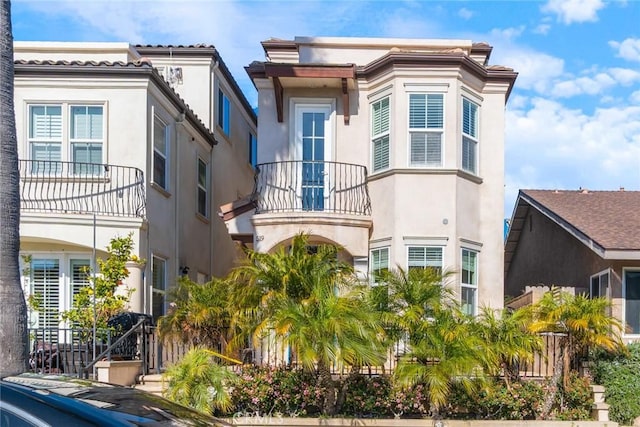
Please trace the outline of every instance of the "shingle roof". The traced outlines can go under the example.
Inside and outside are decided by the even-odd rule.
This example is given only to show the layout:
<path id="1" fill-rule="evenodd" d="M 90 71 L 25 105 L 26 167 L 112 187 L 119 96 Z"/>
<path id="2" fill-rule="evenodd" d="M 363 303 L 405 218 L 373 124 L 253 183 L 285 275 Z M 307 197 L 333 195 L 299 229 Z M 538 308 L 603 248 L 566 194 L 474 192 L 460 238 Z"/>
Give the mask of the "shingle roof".
<path id="1" fill-rule="evenodd" d="M 577 191 L 555 190 L 521 190 L 521 193 L 541 205 L 549 211 L 569 224 L 606 250 L 640 250 L 640 191 L 591 191 L 583 190 Z"/>

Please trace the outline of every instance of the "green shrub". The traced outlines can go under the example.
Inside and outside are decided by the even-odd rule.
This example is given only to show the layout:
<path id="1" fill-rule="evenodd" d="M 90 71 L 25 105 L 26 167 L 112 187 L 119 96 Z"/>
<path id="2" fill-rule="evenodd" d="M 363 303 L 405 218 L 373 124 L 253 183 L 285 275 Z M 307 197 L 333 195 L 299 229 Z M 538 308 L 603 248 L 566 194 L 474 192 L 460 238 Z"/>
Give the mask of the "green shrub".
<path id="1" fill-rule="evenodd" d="M 275 414 L 281 414 L 287 416 L 307 416 L 319 414 L 325 390 L 316 386 L 316 379 L 314 375 L 303 371 L 284 368 L 245 366 L 239 376 L 239 381 L 230 394 L 235 413 L 260 414 L 264 415 Z"/>
<path id="2" fill-rule="evenodd" d="M 628 355 L 614 355 L 598 354 L 594 356 L 594 382 L 605 386 L 605 400 L 610 405 L 609 416 L 611 420 L 624 425 L 631 425 L 640 414 L 640 342 L 628 346 Z"/>
<path id="3" fill-rule="evenodd" d="M 576 372 L 572 372 L 569 377 L 569 382 L 565 388 L 561 383 L 552 415 L 556 420 L 589 420 L 591 417 L 592 398 L 591 383 L 589 379 L 584 377 L 580 377 Z"/>
<path id="4" fill-rule="evenodd" d="M 345 399 L 341 411 L 345 415 L 363 418 L 374 418 L 385 417 L 391 415 L 390 403 L 390 399 L 392 388 L 390 380 L 387 376 L 374 377 L 356 376 L 357 377 L 345 379 L 346 393 Z"/>

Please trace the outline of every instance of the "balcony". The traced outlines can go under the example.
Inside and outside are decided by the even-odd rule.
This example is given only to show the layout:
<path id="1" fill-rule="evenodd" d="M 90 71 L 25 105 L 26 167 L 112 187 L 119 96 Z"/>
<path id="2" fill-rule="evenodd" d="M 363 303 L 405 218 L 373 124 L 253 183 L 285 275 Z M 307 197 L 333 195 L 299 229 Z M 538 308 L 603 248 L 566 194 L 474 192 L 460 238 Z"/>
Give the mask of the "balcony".
<path id="1" fill-rule="evenodd" d="M 20 186 L 21 211 L 96 214 L 110 216 L 143 218 L 145 214 L 145 185 L 143 173 L 140 169 L 131 167 L 86 163 L 55 161 L 19 160 Z"/>
<path id="2" fill-rule="evenodd" d="M 316 212 L 368 216 L 372 213 L 367 186 L 367 172 L 366 167 L 360 165 L 323 161 L 283 161 L 270 163 L 258 164 L 257 169 L 253 199 L 256 203 L 256 213 Z"/>

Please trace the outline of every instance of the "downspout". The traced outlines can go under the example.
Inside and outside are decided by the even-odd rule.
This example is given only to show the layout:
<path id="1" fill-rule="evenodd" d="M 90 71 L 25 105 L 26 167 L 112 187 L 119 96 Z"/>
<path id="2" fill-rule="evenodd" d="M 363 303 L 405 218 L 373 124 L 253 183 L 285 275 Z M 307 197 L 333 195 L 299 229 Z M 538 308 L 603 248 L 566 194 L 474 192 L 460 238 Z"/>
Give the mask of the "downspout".
<path id="1" fill-rule="evenodd" d="M 173 192 L 174 196 L 174 221 L 175 219 L 174 228 L 174 273 L 173 277 L 178 277 L 180 273 L 180 229 L 179 231 L 180 223 L 179 193 L 180 185 L 180 163 L 179 134 L 178 127 L 183 125 L 185 117 L 185 113 L 181 110 L 175 120 L 176 122 L 174 131 L 175 139 L 175 165 L 176 171 L 175 186 Z"/>

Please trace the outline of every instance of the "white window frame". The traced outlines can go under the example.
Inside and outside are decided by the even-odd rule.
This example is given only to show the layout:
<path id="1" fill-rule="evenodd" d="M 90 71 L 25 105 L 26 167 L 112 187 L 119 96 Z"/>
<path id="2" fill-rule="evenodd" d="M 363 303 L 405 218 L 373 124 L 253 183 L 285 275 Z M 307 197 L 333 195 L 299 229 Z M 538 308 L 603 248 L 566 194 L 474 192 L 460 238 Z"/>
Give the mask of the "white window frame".
<path id="1" fill-rule="evenodd" d="M 461 305 L 463 305 L 463 291 L 464 289 L 473 291 L 472 313 L 466 313 L 475 316 L 478 314 L 477 306 L 478 302 L 478 285 L 479 263 L 479 251 L 472 249 L 463 247 L 460 252 L 461 256 L 460 261 L 460 297 Z M 475 269 L 471 283 L 465 282 L 464 267 L 464 261 L 465 253 L 474 254 L 475 261 L 474 265 Z"/>
<path id="2" fill-rule="evenodd" d="M 408 271 L 412 268 L 425 268 L 430 267 L 434 268 L 439 268 L 442 273 L 444 269 L 444 247 L 435 245 L 415 244 L 411 244 L 406 246 L 406 270 Z M 421 248 L 425 250 L 424 255 L 425 255 L 424 262 L 424 266 L 414 266 L 410 265 L 409 255 L 412 248 Z M 440 266 L 428 265 L 427 254 L 428 250 L 438 249 L 440 253 Z"/>
<path id="3" fill-rule="evenodd" d="M 67 253 L 54 253 L 36 252 L 28 254 L 32 263 L 26 266 L 21 259 L 21 279 L 24 284 L 25 298 L 29 298 L 30 295 L 34 293 L 33 270 L 33 262 L 40 260 L 49 260 L 56 261 L 58 265 L 58 277 L 57 284 L 58 304 L 56 309 L 59 314 L 73 308 L 74 285 L 87 286 L 91 284 L 88 280 L 82 284 L 78 283 L 74 283 L 73 274 L 72 261 L 86 261 L 90 269 L 92 268 L 92 262 L 90 253 L 73 252 Z M 29 328 L 42 327 L 39 321 L 39 313 L 29 308 Z M 60 328 L 68 328 L 72 326 L 66 322 L 61 321 L 55 324 Z M 67 342 L 71 342 L 71 334 L 67 334 Z M 58 339 L 63 340 L 63 335 L 61 332 Z M 48 327 L 54 329 L 53 325 Z M 26 254 L 21 252 L 21 256 Z"/>
<path id="4" fill-rule="evenodd" d="M 627 318 L 627 305 L 626 301 L 627 297 L 627 273 L 629 272 L 640 273 L 640 267 L 623 267 L 622 272 L 622 300 L 623 298 L 622 306 L 623 336 L 628 337 L 640 337 L 640 331 L 633 333 L 634 332 L 628 333 L 626 332 Z M 638 311 L 638 315 L 640 315 L 640 308 Z"/>
<path id="5" fill-rule="evenodd" d="M 198 155 L 197 159 L 196 174 L 196 212 L 205 218 L 209 218 L 209 203 L 210 197 L 209 192 L 210 164 L 200 157 Z M 204 197 L 204 212 L 201 211 L 200 198 L 203 193 Z M 201 180 L 201 166 L 204 166 L 204 184 Z"/>
<path id="6" fill-rule="evenodd" d="M 156 254 L 152 254 L 151 289 L 151 294 L 152 298 L 151 305 L 151 310 L 152 316 L 154 313 L 154 303 L 153 299 L 158 295 L 162 298 L 162 315 L 166 314 L 166 300 L 163 300 L 166 298 L 167 284 L 167 269 L 168 261 L 167 259 Z M 156 266 L 156 261 L 160 263 L 162 267 L 162 288 L 157 287 L 155 282 Z"/>
<path id="7" fill-rule="evenodd" d="M 409 167 L 418 168 L 439 168 L 443 167 L 445 154 L 444 149 L 445 134 L 444 130 L 446 126 L 445 107 L 445 98 L 444 93 L 436 92 L 408 92 L 407 97 L 407 127 L 408 131 L 407 146 L 407 162 Z M 425 122 L 423 127 L 412 127 L 411 118 L 411 98 L 414 96 L 424 96 Z M 428 107 L 430 97 L 441 97 L 441 127 L 430 127 L 429 124 L 430 117 Z M 424 162 L 418 162 L 413 160 L 413 135 L 424 135 L 425 140 L 424 143 Z M 429 161 L 428 157 L 429 149 L 429 138 L 436 135 L 440 137 L 439 146 L 440 155 L 438 161 Z"/>
<path id="8" fill-rule="evenodd" d="M 390 246 L 379 246 L 381 247 L 371 248 L 370 253 L 368 270 L 369 279 L 372 286 L 376 286 L 380 284 L 376 279 L 376 273 L 385 269 L 388 271 L 390 270 L 391 258 L 391 250 Z M 380 268 L 375 268 L 374 261 L 374 253 L 381 254 L 378 256 L 382 256 L 382 252 L 386 252 L 386 266 L 380 263 Z"/>
<path id="9" fill-rule="evenodd" d="M 152 182 L 165 191 L 169 191 L 169 154 L 170 128 L 166 121 L 156 114 L 154 113 L 152 142 L 153 148 L 152 171 Z M 163 171 L 163 176 L 162 178 L 164 182 L 159 182 L 159 180 L 156 176 L 156 155 L 162 158 L 164 162 Z M 157 123 L 159 123 L 164 133 L 164 151 L 158 149 L 156 140 L 157 136 Z"/>
<path id="10" fill-rule="evenodd" d="M 462 99 L 461 125 L 461 132 L 462 136 L 461 141 L 461 169 L 467 172 L 478 176 L 479 160 L 480 110 L 480 104 L 473 101 L 467 97 L 463 96 Z M 475 115 L 469 118 L 470 121 L 473 120 L 473 126 L 469 125 L 468 131 L 465 130 L 465 122 L 466 106 L 468 105 L 475 106 Z M 472 164 L 465 164 L 466 151 L 471 150 L 472 148 L 473 160 Z"/>
<path id="11" fill-rule="evenodd" d="M 386 95 L 370 103 L 371 121 L 370 120 L 371 150 L 371 169 L 372 173 L 384 171 L 389 169 L 391 164 L 391 109 L 392 107 L 390 95 Z M 386 138 L 386 164 L 378 167 L 376 167 L 376 161 L 377 147 L 384 143 Z M 380 105 L 380 119 L 381 123 L 378 127 L 381 129 L 376 129 L 375 123 L 376 117 L 376 106 Z M 383 109 L 382 104 L 385 100 L 387 104 L 386 112 L 387 110 L 386 126 L 384 126 L 384 121 L 382 118 Z"/>
<path id="12" fill-rule="evenodd" d="M 604 296 L 608 299 L 611 299 L 611 270 L 608 268 L 595 274 L 590 276 L 589 294 L 591 298 Z M 602 280 L 606 275 L 606 286 L 605 291 L 603 296 L 602 292 Z M 596 296 L 594 290 L 594 279 L 598 280 L 597 287 L 598 285 L 598 291 Z"/>
<path id="13" fill-rule="evenodd" d="M 104 164 L 106 149 L 106 135 L 107 107 L 105 102 L 26 102 L 26 119 L 27 151 L 30 159 L 34 161 L 34 149 L 36 145 L 58 148 L 58 159 L 47 159 L 47 161 L 53 161 L 75 163 L 74 146 L 80 144 L 96 145 L 100 147 L 100 157 L 97 164 Z M 72 128 L 73 117 L 72 112 L 73 107 L 97 108 L 101 109 L 102 124 L 99 138 L 75 138 Z M 49 138 L 35 136 L 32 132 L 33 120 L 32 110 L 39 107 L 50 108 L 60 108 L 60 136 Z M 63 172 L 62 162 L 54 169 L 44 164 L 33 164 L 31 173 L 58 174 Z M 102 173 L 102 167 L 88 167 L 79 168 L 75 167 L 70 172 L 76 175 L 85 176 L 96 176 Z"/>
<path id="14" fill-rule="evenodd" d="M 218 93 L 217 101 L 218 107 L 218 116 L 216 120 L 217 125 L 223 132 L 226 136 L 230 136 L 231 129 L 230 128 L 231 104 L 230 99 L 222 88 L 218 88 Z"/>
<path id="15" fill-rule="evenodd" d="M 87 104 L 73 103 L 68 106 L 69 113 L 69 117 L 68 121 L 69 125 L 69 157 L 74 164 L 76 161 L 74 150 L 75 146 L 79 146 L 83 144 L 86 146 L 100 146 L 100 158 L 98 162 L 89 161 L 84 163 L 94 163 L 102 164 L 104 156 L 104 140 L 105 110 L 103 105 L 93 105 Z M 102 128 L 98 138 L 94 138 L 91 136 L 84 138 L 79 138 L 75 135 L 73 123 L 74 116 L 72 112 L 74 108 L 85 108 L 85 110 L 88 114 L 89 108 L 101 108 L 101 114 Z M 100 175 L 102 168 L 99 166 L 82 167 L 80 170 L 85 170 L 87 171 L 81 175 Z"/>

